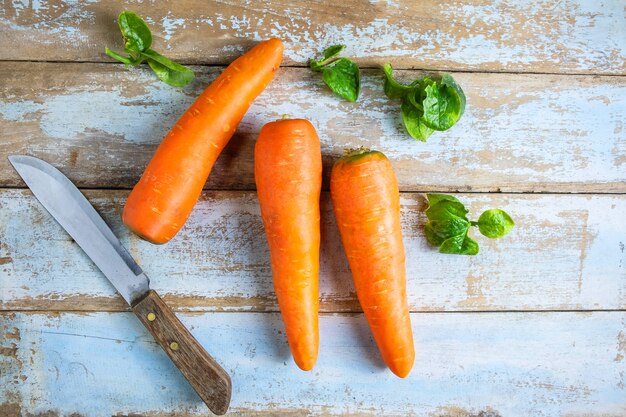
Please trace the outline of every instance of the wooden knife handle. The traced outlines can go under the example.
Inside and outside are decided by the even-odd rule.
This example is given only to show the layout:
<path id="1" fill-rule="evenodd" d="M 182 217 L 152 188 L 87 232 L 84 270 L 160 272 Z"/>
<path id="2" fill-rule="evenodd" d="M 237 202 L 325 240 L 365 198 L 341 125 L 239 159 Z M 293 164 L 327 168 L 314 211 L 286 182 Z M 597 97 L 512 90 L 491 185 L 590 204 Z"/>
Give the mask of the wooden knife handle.
<path id="1" fill-rule="evenodd" d="M 232 389 L 231 381 L 228 374 L 204 349 L 155 291 L 151 290 L 143 298 L 133 304 L 132 309 L 144 325 L 182 373 L 212 412 L 219 415 L 225 414 L 229 406 Z"/>

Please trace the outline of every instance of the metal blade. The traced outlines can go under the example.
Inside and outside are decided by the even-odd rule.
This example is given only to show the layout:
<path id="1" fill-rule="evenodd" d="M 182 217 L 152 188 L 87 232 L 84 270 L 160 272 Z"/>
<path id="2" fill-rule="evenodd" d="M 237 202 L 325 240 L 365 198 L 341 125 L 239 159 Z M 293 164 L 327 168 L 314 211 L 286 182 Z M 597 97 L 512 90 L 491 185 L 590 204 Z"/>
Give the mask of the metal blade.
<path id="1" fill-rule="evenodd" d="M 39 201 L 45 208 L 69 234 L 104 274 L 128 303 L 132 305 L 135 300 L 149 290 L 149 279 L 123 246 L 104 221 L 84 196 L 67 177 L 51 165 L 35 157 L 15 155 L 8 157 L 11 163 Z"/>

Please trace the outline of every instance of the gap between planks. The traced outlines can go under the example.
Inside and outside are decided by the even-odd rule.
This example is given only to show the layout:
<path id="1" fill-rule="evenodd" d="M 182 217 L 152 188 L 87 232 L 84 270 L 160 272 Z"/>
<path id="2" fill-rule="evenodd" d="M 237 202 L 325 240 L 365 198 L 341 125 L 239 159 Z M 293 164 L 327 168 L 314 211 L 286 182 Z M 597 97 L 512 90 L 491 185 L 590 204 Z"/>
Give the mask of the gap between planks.
<path id="1" fill-rule="evenodd" d="M 452 314 L 519 314 L 525 314 L 529 313 L 538 314 L 579 313 L 617 313 L 626 312 L 626 309 L 553 309 L 541 310 L 535 309 L 523 310 L 517 309 L 515 310 L 442 310 L 422 311 L 410 310 L 409 313 L 413 315 Z M 0 309 L 0 315 L 21 314 L 31 315 L 42 314 L 50 315 L 65 314 L 78 314 L 105 313 L 126 313 L 131 312 L 131 308 L 125 309 L 99 309 L 95 310 L 77 309 L 63 309 L 59 310 L 49 309 L 20 310 L 14 309 Z M 174 312 L 192 316 L 204 315 L 208 313 L 251 314 L 273 314 L 280 313 L 279 309 L 273 310 L 190 310 L 182 308 L 171 308 Z M 362 315 L 363 311 L 321 311 L 317 314 L 325 316 L 355 316 Z M 167 297 L 164 298 L 167 304 Z"/>
<path id="2" fill-rule="evenodd" d="M 575 196 L 579 195 L 602 196 L 609 196 L 613 195 L 618 196 L 626 195 L 626 193 L 609 191 L 605 192 L 591 191 L 573 191 L 569 192 L 543 191 L 513 191 L 509 190 L 505 191 L 501 191 L 496 189 L 484 191 L 458 189 L 454 190 L 445 189 L 440 190 L 400 190 L 400 194 L 448 194 L 452 193 L 469 194 L 495 194 L 504 196 L 509 195 L 541 195 L 545 196 L 556 195 L 562 195 Z M 203 188 L 203 192 L 237 192 L 243 193 L 256 192 L 256 188 L 235 188 L 230 189 L 216 188 Z M 78 190 L 85 191 L 129 191 L 133 188 L 123 187 L 86 187 L 80 186 Z M 24 186 L 19 186 L 5 185 L 0 187 L 0 193 L 4 190 L 29 190 L 29 188 Z M 329 190 L 323 188 L 321 192 L 329 192 Z"/>
<path id="3" fill-rule="evenodd" d="M 415 71 L 427 73 L 438 73 L 442 72 L 453 73 L 490 74 L 556 76 L 590 76 L 613 77 L 619 78 L 626 77 L 626 73 L 609 73 L 587 72 L 551 72 L 529 71 L 485 70 L 462 69 L 440 68 L 425 68 L 413 66 L 402 66 L 394 65 L 394 70 L 401 71 Z M 39 60 L 27 59 L 23 60 L 17 59 L 0 59 L 0 63 L 11 63 L 74 64 L 90 64 L 125 65 L 118 62 L 110 61 L 82 60 Z M 225 68 L 230 64 L 209 64 L 197 63 L 182 60 L 177 62 L 183 65 L 206 68 Z M 359 65 L 359 70 L 380 70 L 382 73 L 382 66 Z M 309 69 L 308 65 L 281 65 L 280 68 Z M 141 65 L 147 68 L 147 63 Z"/>

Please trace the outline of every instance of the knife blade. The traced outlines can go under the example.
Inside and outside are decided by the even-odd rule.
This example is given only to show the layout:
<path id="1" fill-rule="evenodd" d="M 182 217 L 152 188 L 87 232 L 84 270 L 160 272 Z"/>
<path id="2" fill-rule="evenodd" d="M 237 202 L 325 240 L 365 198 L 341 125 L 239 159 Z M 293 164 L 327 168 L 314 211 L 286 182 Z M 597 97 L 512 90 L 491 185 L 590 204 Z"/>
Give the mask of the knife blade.
<path id="1" fill-rule="evenodd" d="M 65 175 L 49 164 L 34 157 L 17 155 L 9 157 L 10 162 L 42 205 L 69 234 L 111 282 L 128 304 L 132 304 L 140 297 L 146 294 L 149 289 L 149 280 L 140 267 L 133 259 L 101 217 L 83 195 Z"/>
<path id="2" fill-rule="evenodd" d="M 229 406 L 232 389 L 231 381 L 227 372 L 207 353 L 155 291 L 149 289 L 149 279 L 111 230 L 102 218 L 79 190 L 64 174 L 47 162 L 31 156 L 14 155 L 9 157 L 10 162 L 42 205 L 69 234 L 109 280 L 131 307 L 137 316 L 187 379 L 202 399 L 215 414 L 224 414 Z"/>

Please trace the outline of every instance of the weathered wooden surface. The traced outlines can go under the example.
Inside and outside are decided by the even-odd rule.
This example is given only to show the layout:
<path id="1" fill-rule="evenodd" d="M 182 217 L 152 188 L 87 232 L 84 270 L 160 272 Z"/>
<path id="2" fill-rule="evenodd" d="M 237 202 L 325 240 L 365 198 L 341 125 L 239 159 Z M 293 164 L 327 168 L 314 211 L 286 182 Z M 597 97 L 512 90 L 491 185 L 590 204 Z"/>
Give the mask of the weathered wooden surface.
<path id="1" fill-rule="evenodd" d="M 314 371 L 306 373 L 298 370 L 290 356 L 280 316 L 275 313 L 221 313 L 185 314 L 180 317 L 204 346 L 214 354 L 233 378 L 233 396 L 230 415 L 268 416 L 273 415 L 308 416 L 352 415 L 357 416 L 544 416 L 621 416 L 625 414 L 624 389 L 626 370 L 626 313 L 436 313 L 412 314 L 417 354 L 414 369 L 407 379 L 401 381 L 385 368 L 362 315 L 321 315 L 320 320 L 320 355 Z M 3 314 L 0 322 L 1 350 L 0 363 L 7 372 L 0 373 L 1 415 L 7 415 L 6 410 L 67 416 L 74 412 L 83 417 L 122 414 L 145 415 L 206 415 L 206 409 L 187 383 L 132 313 L 101 313 L 84 314 Z"/>
<path id="2" fill-rule="evenodd" d="M 437 132 L 425 143 L 414 141 L 406 133 L 402 124 L 398 102 L 386 99 L 382 90 L 381 71 L 364 72 L 362 96 L 358 103 L 347 103 L 333 96 L 323 84 L 320 76 L 306 69 L 282 68 L 276 79 L 251 107 L 231 142 L 219 159 L 207 183 L 209 189 L 254 189 L 253 162 L 254 142 L 262 125 L 285 114 L 310 119 L 319 131 L 327 176 L 332 161 L 348 147 L 367 146 L 384 152 L 392 159 L 402 190 L 550 192 L 626 192 L 626 77 L 557 76 L 459 73 L 454 75 L 468 94 L 468 110 L 459 123 L 447 132 Z M 174 89 L 160 82 L 148 69 L 124 70 L 123 65 L 34 63 L 6 63 L 0 63 L 0 129 L 3 135 L 0 145 L 0 155 L 23 153 L 42 157 L 58 167 L 81 187 L 130 188 L 135 184 L 156 147 L 171 126 L 221 68 L 199 68 L 199 78 L 184 90 Z M 22 186 L 21 181 L 4 156 L 0 157 L 0 186 Z M 398 74 L 408 80 L 414 79 L 419 73 L 406 71 Z"/>
<path id="3" fill-rule="evenodd" d="M 154 48 L 184 62 L 223 64 L 229 62 L 258 40 L 277 36 L 286 42 L 285 64 L 303 65 L 327 46 L 339 43 L 347 44 L 346 54 L 356 57 L 362 65 L 377 65 L 389 60 L 404 68 L 450 69 L 461 70 L 626 74 L 626 13 L 621 1 L 568 0 L 556 2 L 459 1 L 451 2 L 430 1 L 404 2 L 352 0 L 331 3 L 314 1 L 214 1 L 192 0 L 142 3 L 101 0 L 85 2 L 58 0 L 35 2 L 16 1 L 4 3 L 0 11 L 0 60 L 47 60 L 100 61 L 109 60 L 104 54 L 105 46 L 121 48 L 121 37 L 114 19 L 121 10 L 130 9 L 145 17 L 154 32 Z"/>
<path id="4" fill-rule="evenodd" d="M 5 157 L 18 152 L 38 156 L 54 164 L 83 188 L 107 188 L 85 192 L 150 277 L 151 284 L 234 378 L 232 415 L 489 417 L 520 416 L 614 417 L 626 415 L 626 76 L 626 9 L 621 1 L 562 0 L 557 2 L 459 1 L 236 2 L 191 0 L 152 2 L 55 0 L 0 3 L 0 187 L 24 187 Z M 124 415 L 172 417 L 206 415 L 205 406 L 96 268 L 26 190 L 0 188 L 0 417 Z M 313 373 L 302 373 L 292 363 L 274 297 L 267 248 L 253 185 L 253 145 L 262 124 L 286 114 L 311 119 L 321 136 L 326 183 L 331 162 L 347 147 L 368 146 L 385 152 L 392 161 L 404 193 L 402 197 L 403 234 L 407 250 L 408 288 L 417 352 L 416 365 L 408 380 L 398 380 L 383 366 L 357 302 L 327 193 L 322 196 L 321 333 L 320 359 Z M 125 197 L 169 127 L 222 68 L 259 40 L 275 35 L 286 41 L 285 67 L 250 109 L 207 183 L 206 191 L 184 230 L 167 246 L 153 246 L 129 234 L 118 220 Z M 467 112 L 456 126 L 419 144 L 405 135 L 397 104 L 384 98 L 380 65 L 390 61 L 396 68 L 452 71 L 468 95 Z M 475 218 L 486 208 L 501 207 L 517 221 L 512 234 L 496 241 L 477 236 L 482 252 L 476 257 L 440 255 L 423 237 L 425 198 L 413 191 L 480 192 L 460 195 Z M 104 46 L 120 49 L 121 39 L 114 17 L 125 8 L 145 16 L 154 31 L 154 48 L 182 62 L 217 66 L 194 67 L 199 77 L 182 91 L 161 84 L 147 68 L 127 70 L 104 55 Z M 335 42 L 347 44 L 346 53 L 365 67 L 360 102 L 348 104 L 331 95 L 318 75 L 305 68 L 307 60 Z M 400 77 L 412 81 L 419 71 L 397 71 Z M 516 194 L 537 192 L 586 194 Z"/>
<path id="5" fill-rule="evenodd" d="M 475 233 L 482 252 L 476 257 L 442 255 L 428 245 L 423 235 L 425 196 L 405 192 L 402 196 L 402 220 L 407 259 L 409 304 L 413 311 L 555 310 L 626 309 L 626 256 L 624 249 L 626 241 L 626 195 L 607 196 L 478 194 L 459 195 L 476 219 L 484 209 L 499 207 L 511 214 L 518 226 L 507 236 L 494 242 Z M 269 256 L 256 196 L 253 192 L 206 192 L 195 208 L 186 226 L 167 246 L 155 246 L 134 237 L 121 225 L 120 216 L 126 191 L 90 191 L 85 193 L 152 280 L 151 284 L 173 308 L 199 310 L 229 310 L 278 311 L 273 291 Z M 1 190 L 0 198 L 0 309 L 23 310 L 123 310 L 128 308 L 109 283 L 70 238 L 26 190 Z M 322 311 L 360 311 L 332 212 L 329 196 L 325 192 L 322 197 L 322 242 L 320 288 Z"/>

